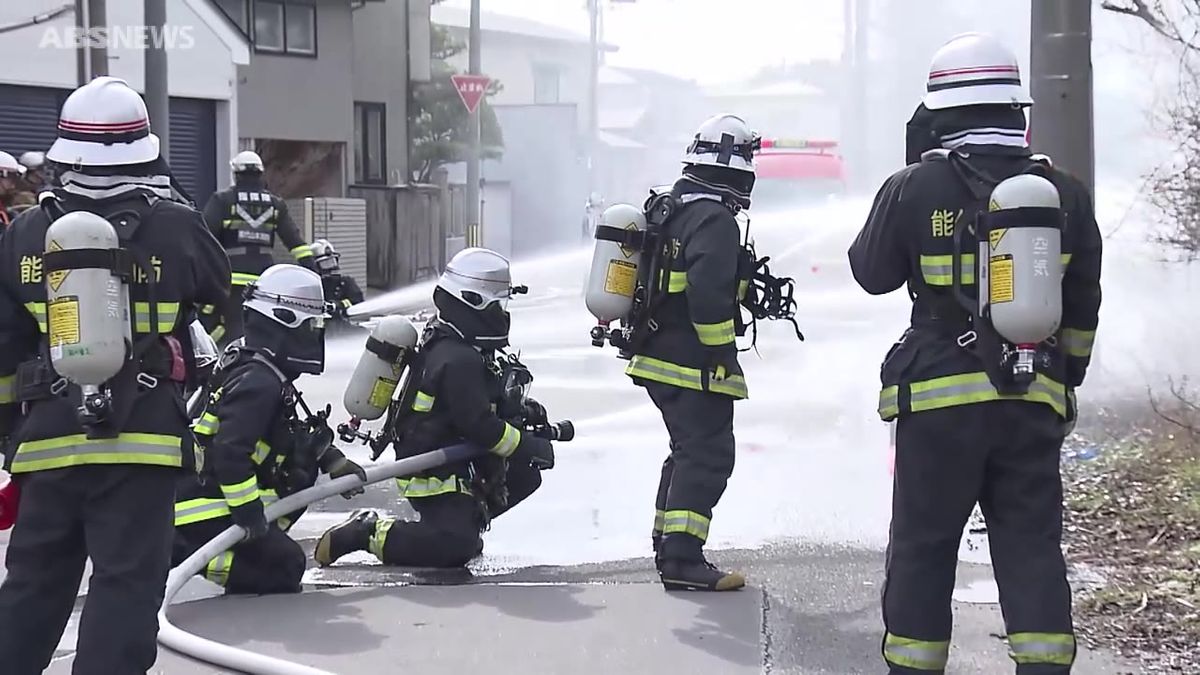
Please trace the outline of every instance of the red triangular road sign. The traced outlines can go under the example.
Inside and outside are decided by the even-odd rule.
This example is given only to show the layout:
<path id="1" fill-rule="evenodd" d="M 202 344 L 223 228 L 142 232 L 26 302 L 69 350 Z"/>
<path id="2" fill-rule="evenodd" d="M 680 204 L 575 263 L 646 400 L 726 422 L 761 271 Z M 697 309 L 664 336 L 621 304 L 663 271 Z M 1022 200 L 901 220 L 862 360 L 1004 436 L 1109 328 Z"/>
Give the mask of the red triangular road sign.
<path id="1" fill-rule="evenodd" d="M 490 77 L 482 75 L 456 74 L 451 77 L 452 81 L 460 97 L 469 113 L 473 113 L 483 98 L 490 83 Z"/>

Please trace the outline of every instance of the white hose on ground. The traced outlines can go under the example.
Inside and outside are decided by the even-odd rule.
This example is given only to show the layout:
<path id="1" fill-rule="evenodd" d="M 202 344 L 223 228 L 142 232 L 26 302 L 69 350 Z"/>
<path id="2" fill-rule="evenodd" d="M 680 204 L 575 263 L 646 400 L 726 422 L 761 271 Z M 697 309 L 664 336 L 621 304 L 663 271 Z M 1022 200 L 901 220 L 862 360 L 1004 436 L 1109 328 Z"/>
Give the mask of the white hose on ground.
<path id="1" fill-rule="evenodd" d="M 225 645 L 187 632 L 171 624 L 166 611 L 174 597 L 188 581 L 213 559 L 241 541 L 245 535 L 242 527 L 234 525 L 207 543 L 171 571 L 168 578 L 163 602 L 158 615 L 159 627 L 158 642 L 164 646 L 200 661 L 254 675 L 336 675 L 329 672 Z M 456 445 L 393 462 L 366 467 L 367 480 L 364 484 L 357 476 L 346 476 L 316 485 L 279 500 L 265 509 L 265 517 L 268 522 L 316 502 L 360 486 L 416 473 L 450 463 L 465 460 L 478 453 L 478 449 L 465 445 Z"/>

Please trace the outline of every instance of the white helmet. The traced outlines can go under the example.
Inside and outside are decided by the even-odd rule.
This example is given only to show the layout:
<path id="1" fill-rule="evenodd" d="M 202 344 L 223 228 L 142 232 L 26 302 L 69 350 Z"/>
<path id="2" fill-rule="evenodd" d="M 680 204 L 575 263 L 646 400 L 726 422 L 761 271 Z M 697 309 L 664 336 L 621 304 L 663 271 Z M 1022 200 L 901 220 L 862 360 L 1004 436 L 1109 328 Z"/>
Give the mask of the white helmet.
<path id="1" fill-rule="evenodd" d="M 1033 101 L 1023 89 L 1017 59 L 1014 53 L 993 37 L 980 33 L 965 33 L 954 37 L 939 49 L 933 57 L 927 82 L 927 92 L 923 101 L 926 108 L 934 110 L 964 106 L 990 104 L 1004 104 L 1018 106 L 1032 105 Z"/>
<path id="2" fill-rule="evenodd" d="M 19 161 L 20 164 L 30 170 L 36 170 L 41 168 L 45 162 L 45 153 L 38 151 L 27 151 L 20 156 Z"/>
<path id="3" fill-rule="evenodd" d="M 159 139 L 151 133 L 147 109 L 142 97 L 122 79 L 106 76 L 97 78 L 75 90 L 63 104 L 58 125 L 58 137 L 46 155 L 47 159 L 60 164 L 84 166 L 109 166 L 146 163 L 159 159 Z"/>
<path id="4" fill-rule="evenodd" d="M 488 249 L 480 248 L 468 248 L 459 252 L 451 259 L 437 282 L 437 286 L 476 310 L 483 310 L 493 303 L 498 302 L 505 307 L 512 294 L 510 268 L 509 261 L 501 255 Z"/>
<path id="5" fill-rule="evenodd" d="M 339 264 L 340 254 L 338 254 L 332 243 L 325 239 L 318 239 L 308 246 L 312 252 L 313 262 L 319 272 L 333 272 L 339 270 Z"/>
<path id="6" fill-rule="evenodd" d="M 12 175 L 23 176 L 26 172 L 26 167 L 22 165 L 9 153 L 0 151 L 0 176 Z"/>
<path id="7" fill-rule="evenodd" d="M 264 166 L 261 157 L 256 153 L 252 151 L 241 151 L 229 162 L 234 173 L 239 173 L 247 171 L 263 172 Z"/>
<path id="8" fill-rule="evenodd" d="M 254 282 L 248 285 L 244 307 L 257 312 L 288 328 L 298 328 L 307 321 L 313 321 L 313 327 L 323 327 L 324 319 L 330 316 L 324 297 L 321 277 L 314 271 L 293 264 L 277 264 L 270 267 Z"/>
<path id="9" fill-rule="evenodd" d="M 683 159 L 684 164 L 717 166 L 750 172 L 754 172 L 753 155 L 760 145 L 760 137 L 751 130 L 743 119 L 731 114 L 721 114 L 709 118 L 701 124 Z"/>

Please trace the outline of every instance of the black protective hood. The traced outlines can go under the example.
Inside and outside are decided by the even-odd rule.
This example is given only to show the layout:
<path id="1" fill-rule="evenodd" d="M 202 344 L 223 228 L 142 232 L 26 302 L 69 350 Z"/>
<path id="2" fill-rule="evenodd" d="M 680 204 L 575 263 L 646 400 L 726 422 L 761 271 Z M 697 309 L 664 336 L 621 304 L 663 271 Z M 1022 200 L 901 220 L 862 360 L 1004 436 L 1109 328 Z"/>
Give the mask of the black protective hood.
<path id="1" fill-rule="evenodd" d="M 476 310 L 440 287 L 436 287 L 433 296 L 434 304 L 438 311 L 437 319 L 452 328 L 468 342 L 474 346 L 485 349 L 498 350 L 508 346 L 510 323 L 510 316 L 499 303 L 493 303 L 483 310 Z"/>
<path id="2" fill-rule="evenodd" d="M 306 324 L 296 329 L 288 328 L 254 310 L 243 310 L 244 314 L 245 342 L 246 346 L 267 352 L 270 359 L 284 374 L 293 379 L 301 374 L 310 374 L 319 375 L 324 371 L 325 361 L 325 342 L 323 329 L 309 329 Z"/>
<path id="3" fill-rule="evenodd" d="M 257 190 L 266 190 L 266 185 L 263 173 L 258 171 L 244 171 L 234 174 L 234 186 L 238 188 L 243 188 Z"/>
<path id="4" fill-rule="evenodd" d="M 989 154 L 1021 155 L 1030 153 L 1024 142 L 1026 120 L 1023 109 L 1007 105 L 989 105 L 967 106 L 930 111 L 922 102 L 916 109 L 906 126 L 906 138 L 905 159 L 907 165 L 919 162 L 922 154 L 930 150 L 946 147 L 966 147 Z M 988 138 L 1006 140 L 1003 144 L 986 142 Z"/>
<path id="5" fill-rule="evenodd" d="M 754 172 L 704 165 L 685 165 L 682 176 L 673 186 L 673 193 L 679 196 L 687 194 L 708 194 L 721 197 L 723 201 L 728 201 L 742 209 L 748 209 L 750 205 L 750 197 L 755 181 Z"/>

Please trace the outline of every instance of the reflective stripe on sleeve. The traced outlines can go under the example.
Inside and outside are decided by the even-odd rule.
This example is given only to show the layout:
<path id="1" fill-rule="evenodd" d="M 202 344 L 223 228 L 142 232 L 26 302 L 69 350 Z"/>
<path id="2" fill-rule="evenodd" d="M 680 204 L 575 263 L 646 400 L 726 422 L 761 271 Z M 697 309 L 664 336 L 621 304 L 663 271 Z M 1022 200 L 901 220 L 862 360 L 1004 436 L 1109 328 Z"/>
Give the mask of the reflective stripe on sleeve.
<path id="1" fill-rule="evenodd" d="M 211 560 L 206 566 L 204 576 L 209 581 L 223 587 L 227 585 L 230 571 L 233 563 L 234 555 L 234 551 L 226 551 Z"/>
<path id="2" fill-rule="evenodd" d="M 159 333 L 169 333 L 174 329 L 180 308 L 180 303 L 174 302 L 161 302 L 156 304 L 157 308 L 157 327 Z M 134 302 L 135 318 L 135 328 L 139 333 L 150 333 L 150 306 L 148 302 Z"/>
<path id="3" fill-rule="evenodd" d="M 934 671 L 941 671 L 945 669 L 948 661 L 950 641 L 929 641 L 919 640 L 897 636 L 888 632 L 885 638 L 883 648 L 883 654 L 886 661 L 893 665 L 917 670 Z"/>
<path id="4" fill-rule="evenodd" d="M 175 516 L 174 525 L 179 527 L 194 523 L 213 519 L 230 515 L 230 510 L 224 499 L 206 498 L 199 498 L 176 503 L 174 509 Z"/>
<path id="5" fill-rule="evenodd" d="M 232 485 L 221 484 L 220 487 L 226 501 L 231 508 L 235 508 L 252 502 L 260 498 L 260 494 L 256 476 L 252 476 L 243 481 Z"/>
<path id="6" fill-rule="evenodd" d="M 417 412 L 429 412 L 431 411 L 436 399 L 435 397 L 420 391 L 418 391 L 415 397 L 412 405 L 412 409 Z"/>
<path id="7" fill-rule="evenodd" d="M 682 271 L 670 271 L 668 276 L 667 291 L 670 294 L 674 294 L 684 292 L 687 286 L 687 273 Z"/>
<path id="8" fill-rule="evenodd" d="M 236 286 L 241 285 L 248 285 L 258 280 L 259 275 L 255 274 L 242 273 L 238 272 L 232 272 L 231 277 L 231 283 Z"/>
<path id="9" fill-rule="evenodd" d="M 735 342 L 735 328 L 734 321 L 731 319 L 726 321 L 714 324 L 704 324 L 694 323 L 693 325 L 701 343 L 707 346 L 722 346 Z"/>
<path id="10" fill-rule="evenodd" d="M 309 245 L 303 245 L 291 248 L 290 252 L 297 261 L 307 257 L 311 257 L 313 253 Z"/>
<path id="11" fill-rule="evenodd" d="M 506 423 L 501 437 L 493 447 L 489 450 L 493 453 L 503 457 L 507 457 L 511 456 L 518 446 L 521 439 L 521 435 L 520 431 L 510 424 Z"/>
<path id="12" fill-rule="evenodd" d="M 1063 349 L 1068 356 L 1082 358 L 1090 358 L 1095 338 L 1095 331 L 1087 331 L 1067 328 L 1062 330 L 1062 337 L 1061 344 Z"/>
<path id="13" fill-rule="evenodd" d="M 879 394 L 878 412 L 882 420 L 890 421 L 899 415 L 898 397 L 899 388 L 896 384 L 883 389 Z"/>
<path id="14" fill-rule="evenodd" d="M 16 402 L 16 375 L 9 375 L 7 376 L 0 376 L 0 404 L 10 404 Z"/>

